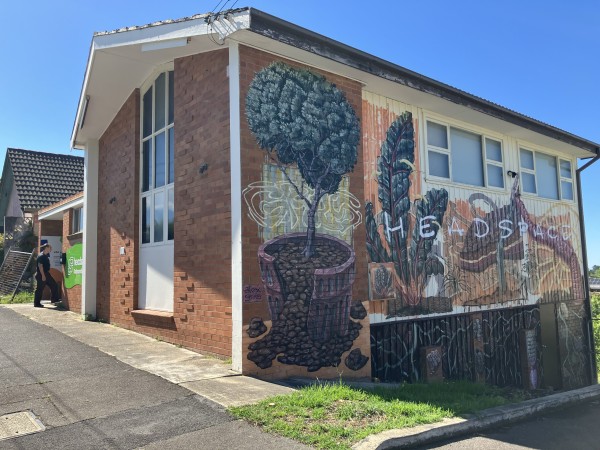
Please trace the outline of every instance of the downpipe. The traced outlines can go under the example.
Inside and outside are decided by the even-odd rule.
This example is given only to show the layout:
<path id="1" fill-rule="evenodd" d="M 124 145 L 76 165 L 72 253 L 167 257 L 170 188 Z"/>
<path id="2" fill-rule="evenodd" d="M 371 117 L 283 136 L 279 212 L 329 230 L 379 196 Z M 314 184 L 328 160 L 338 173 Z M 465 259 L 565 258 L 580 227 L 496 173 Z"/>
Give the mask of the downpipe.
<path id="1" fill-rule="evenodd" d="M 584 217 L 583 202 L 581 184 L 581 173 L 593 164 L 600 159 L 600 148 L 596 148 L 596 156 L 581 167 L 576 170 L 576 186 L 577 190 L 579 222 L 580 228 L 584 274 L 584 285 L 585 305 L 587 316 L 587 326 L 589 353 L 591 359 L 590 368 L 590 376 L 591 384 L 598 384 L 597 370 L 593 330 L 593 321 L 591 313 L 591 299 L 589 285 L 589 270 L 587 252 L 587 248 Z"/>

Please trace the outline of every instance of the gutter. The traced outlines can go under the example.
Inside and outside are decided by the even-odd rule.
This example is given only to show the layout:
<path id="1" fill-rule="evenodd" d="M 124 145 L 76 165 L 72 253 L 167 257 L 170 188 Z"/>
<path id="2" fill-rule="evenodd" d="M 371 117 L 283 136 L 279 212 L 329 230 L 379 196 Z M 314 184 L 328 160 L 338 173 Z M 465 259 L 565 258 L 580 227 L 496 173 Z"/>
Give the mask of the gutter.
<path id="1" fill-rule="evenodd" d="M 600 148 L 595 149 L 596 156 L 581 167 L 576 170 L 576 182 L 578 201 L 578 209 L 583 261 L 584 271 L 584 285 L 585 305 L 587 317 L 587 326 L 589 353 L 591 359 L 590 370 L 590 379 L 593 385 L 598 383 L 597 369 L 593 329 L 593 321 L 591 311 L 591 299 L 589 287 L 589 268 L 587 254 L 587 249 L 584 220 L 583 202 L 581 184 L 581 173 L 593 164 L 600 159 Z"/>

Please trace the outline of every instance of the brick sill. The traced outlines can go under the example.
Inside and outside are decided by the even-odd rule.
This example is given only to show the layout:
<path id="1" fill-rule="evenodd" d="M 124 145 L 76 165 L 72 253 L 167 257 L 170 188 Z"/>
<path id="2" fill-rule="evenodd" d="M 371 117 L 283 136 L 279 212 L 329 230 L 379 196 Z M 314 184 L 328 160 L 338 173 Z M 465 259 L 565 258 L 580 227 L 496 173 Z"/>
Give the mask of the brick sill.
<path id="1" fill-rule="evenodd" d="M 144 309 L 142 310 L 132 310 L 131 313 L 134 317 L 146 318 L 151 319 L 159 319 L 174 320 L 174 314 L 171 312 Z"/>
<path id="2" fill-rule="evenodd" d="M 79 232 L 73 233 L 69 235 L 65 236 L 67 237 L 67 239 L 71 240 L 78 239 L 82 239 L 83 237 L 83 232 L 81 231 Z"/>

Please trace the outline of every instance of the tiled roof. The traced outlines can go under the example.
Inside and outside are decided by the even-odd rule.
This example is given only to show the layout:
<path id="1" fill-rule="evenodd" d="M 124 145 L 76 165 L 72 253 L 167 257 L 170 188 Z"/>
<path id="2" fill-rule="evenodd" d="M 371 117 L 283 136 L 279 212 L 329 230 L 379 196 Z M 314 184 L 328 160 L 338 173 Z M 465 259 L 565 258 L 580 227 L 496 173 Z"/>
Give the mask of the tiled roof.
<path id="1" fill-rule="evenodd" d="M 23 211 L 38 210 L 84 190 L 84 158 L 77 156 L 40 152 L 20 149 L 8 148 L 6 153 L 14 175 L 15 184 Z"/>

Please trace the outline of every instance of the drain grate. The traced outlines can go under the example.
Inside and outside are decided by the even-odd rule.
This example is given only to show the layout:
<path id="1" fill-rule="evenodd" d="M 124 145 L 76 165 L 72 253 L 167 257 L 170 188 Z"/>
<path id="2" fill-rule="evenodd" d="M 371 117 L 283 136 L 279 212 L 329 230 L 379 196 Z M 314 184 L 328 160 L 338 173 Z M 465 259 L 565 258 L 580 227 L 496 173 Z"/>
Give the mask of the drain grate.
<path id="1" fill-rule="evenodd" d="M 44 425 L 36 418 L 34 414 L 29 411 L 13 413 L 0 416 L 0 440 L 12 438 L 34 433 L 45 430 Z"/>

